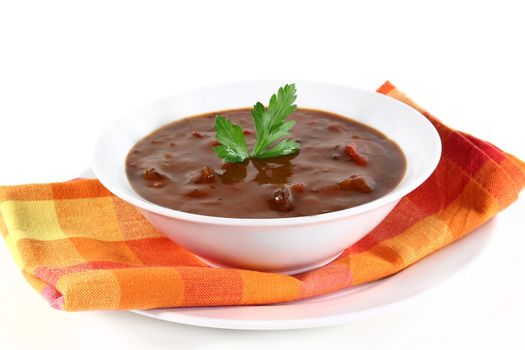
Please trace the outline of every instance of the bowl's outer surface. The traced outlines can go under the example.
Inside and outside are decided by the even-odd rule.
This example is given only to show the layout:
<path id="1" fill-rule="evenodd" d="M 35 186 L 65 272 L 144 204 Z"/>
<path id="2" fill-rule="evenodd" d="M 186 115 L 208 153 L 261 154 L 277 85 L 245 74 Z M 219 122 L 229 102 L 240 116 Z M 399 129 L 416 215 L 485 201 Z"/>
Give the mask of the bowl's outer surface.
<path id="1" fill-rule="evenodd" d="M 147 134 L 168 123 L 188 116 L 227 109 L 251 106 L 255 101 L 264 100 L 285 83 L 268 81 L 234 83 L 200 89 L 154 102 L 132 113 L 112 126 L 99 140 L 95 149 L 93 169 L 98 179 L 114 194 L 137 207 L 152 224 L 171 239 L 203 258 L 222 265 L 266 271 L 295 272 L 318 266 L 320 262 L 325 262 L 364 236 L 382 220 L 402 197 L 413 190 L 429 177 L 437 165 L 441 154 L 441 144 L 437 132 L 428 120 L 417 111 L 398 101 L 377 93 L 364 91 L 344 86 L 309 82 L 296 82 L 298 93 L 297 105 L 338 113 L 371 126 L 385 134 L 399 145 L 407 158 L 406 174 L 399 185 L 390 193 L 371 202 L 349 209 L 314 216 L 278 219 L 233 219 L 190 214 L 158 206 L 142 198 L 133 191 L 127 179 L 125 169 L 125 159 L 132 146 Z"/>
<path id="2" fill-rule="evenodd" d="M 204 224 L 173 218 L 142 210 L 143 215 L 158 229 L 171 239 L 200 257 L 217 265 L 288 274 L 294 274 L 302 272 L 321 266 L 337 257 L 345 249 L 360 239 L 376 226 L 392 209 L 397 201 L 364 213 L 320 223 L 306 223 L 291 226 L 287 225 L 264 227 L 253 225 L 248 226 Z"/>

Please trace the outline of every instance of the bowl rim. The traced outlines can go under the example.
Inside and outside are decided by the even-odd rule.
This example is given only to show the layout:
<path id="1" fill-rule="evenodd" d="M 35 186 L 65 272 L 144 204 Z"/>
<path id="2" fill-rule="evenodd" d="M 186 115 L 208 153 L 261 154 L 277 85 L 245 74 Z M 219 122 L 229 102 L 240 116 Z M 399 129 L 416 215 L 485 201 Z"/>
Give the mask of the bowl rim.
<path id="1" fill-rule="evenodd" d="M 282 218 L 235 218 L 212 216 L 185 212 L 161 206 L 146 200 L 133 190 L 131 195 L 114 187 L 106 180 L 97 157 L 98 150 L 105 136 L 113 129 L 129 118 L 133 111 L 141 110 L 160 103 L 179 95 L 197 93 L 201 90 L 223 87 L 238 84 L 273 83 L 281 85 L 282 81 L 262 79 L 260 80 L 242 80 L 203 86 L 183 91 L 179 93 L 154 100 L 132 111 L 112 124 L 101 134 L 96 143 L 93 154 L 92 169 L 97 179 L 114 195 L 140 209 L 156 214 L 176 219 L 199 223 L 226 226 L 293 226 L 325 222 L 341 219 L 368 212 L 380 207 L 396 202 L 414 190 L 430 177 L 436 168 L 441 158 L 442 150 L 441 140 L 437 130 L 427 118 L 414 108 L 392 97 L 373 91 L 353 87 L 348 85 L 305 80 L 293 80 L 298 84 L 316 84 L 329 87 L 351 89 L 362 93 L 376 95 L 376 98 L 386 99 L 400 107 L 420 115 L 421 120 L 432 136 L 433 153 L 428 156 L 433 156 L 428 166 L 419 173 L 415 175 L 413 179 L 402 188 L 397 187 L 379 198 L 354 207 L 331 212 L 313 215 Z"/>

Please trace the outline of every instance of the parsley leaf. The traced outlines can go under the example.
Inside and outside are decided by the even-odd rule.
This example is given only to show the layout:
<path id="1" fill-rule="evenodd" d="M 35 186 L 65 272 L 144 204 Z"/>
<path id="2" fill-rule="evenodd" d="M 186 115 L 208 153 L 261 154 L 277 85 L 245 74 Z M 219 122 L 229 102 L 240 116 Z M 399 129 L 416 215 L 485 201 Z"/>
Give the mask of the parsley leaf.
<path id="1" fill-rule="evenodd" d="M 279 89 L 277 94 L 272 95 L 267 109 L 259 102 L 257 102 L 251 112 L 254 120 L 256 131 L 256 142 L 253 148 L 252 157 L 257 158 L 268 158 L 295 153 L 299 150 L 300 146 L 294 141 L 288 140 L 284 140 L 273 148 L 267 149 L 273 144 L 280 139 L 289 135 L 289 131 L 295 126 L 295 121 L 285 121 L 286 118 L 294 112 L 297 106 L 294 103 L 296 99 L 296 89 L 295 84 L 288 84 Z"/>
<path id="2" fill-rule="evenodd" d="M 222 116 L 217 115 L 215 120 L 216 138 L 220 145 L 213 148 L 218 156 L 228 162 L 234 163 L 238 163 L 242 162 L 249 157 L 248 149 L 242 129 L 238 126 Z"/>
<path id="3" fill-rule="evenodd" d="M 214 148 L 216 155 L 228 162 L 242 162 L 251 156 L 253 158 L 271 158 L 295 153 L 299 151 L 300 145 L 296 142 L 286 138 L 295 124 L 295 121 L 286 121 L 286 119 L 295 111 L 297 107 L 294 103 L 297 97 L 295 84 L 288 84 L 283 87 L 279 88 L 278 93 L 271 96 L 268 108 L 265 108 L 262 103 L 257 102 L 251 112 L 254 121 L 256 132 L 256 142 L 250 155 L 248 151 L 243 131 L 240 127 L 222 116 L 217 116 L 215 122 L 216 138 L 220 145 Z"/>

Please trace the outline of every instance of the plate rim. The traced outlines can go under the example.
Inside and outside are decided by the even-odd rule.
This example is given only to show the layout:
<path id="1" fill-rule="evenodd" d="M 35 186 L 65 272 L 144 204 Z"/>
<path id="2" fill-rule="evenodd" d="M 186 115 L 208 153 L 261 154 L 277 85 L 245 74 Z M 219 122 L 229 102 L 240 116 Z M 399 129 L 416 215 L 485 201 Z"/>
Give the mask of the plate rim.
<path id="1" fill-rule="evenodd" d="M 420 299 L 423 295 L 442 283 L 464 270 L 479 258 L 492 238 L 498 221 L 496 216 L 460 239 L 432 253 L 408 267 L 390 276 L 378 280 L 332 292 L 324 295 L 283 303 L 260 305 L 219 306 L 200 307 L 166 308 L 146 310 L 129 310 L 139 316 L 179 324 L 210 328 L 237 330 L 281 330 L 304 329 L 331 326 L 365 319 L 382 312 L 397 308 L 416 299 Z M 332 298 L 339 293 L 341 297 L 347 296 L 354 288 L 364 287 L 368 290 L 373 289 L 392 281 L 398 276 L 403 276 L 424 264 L 429 265 L 430 260 L 443 259 L 445 255 L 463 245 L 477 245 L 477 248 L 465 258 L 456 257 L 455 268 L 442 275 L 438 280 L 431 284 L 396 300 L 354 311 L 346 312 L 339 314 L 290 319 L 254 319 L 224 318 L 200 316 L 183 313 L 187 311 L 209 309 L 248 308 L 263 308 L 267 307 L 278 308 L 289 306 L 296 306 L 307 303 L 322 302 Z M 160 312 L 172 312 L 169 318 L 164 317 Z M 482 242 L 471 242 L 477 239 Z"/>

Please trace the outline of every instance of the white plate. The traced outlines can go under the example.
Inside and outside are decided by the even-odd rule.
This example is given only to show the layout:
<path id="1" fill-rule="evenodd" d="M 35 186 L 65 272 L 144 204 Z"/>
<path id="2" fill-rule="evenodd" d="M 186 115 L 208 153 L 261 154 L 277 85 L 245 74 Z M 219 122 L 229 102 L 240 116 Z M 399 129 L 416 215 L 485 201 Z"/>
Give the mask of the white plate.
<path id="1" fill-rule="evenodd" d="M 132 311 L 145 316 L 172 322 L 198 326 L 229 329 L 258 330 L 277 330 L 319 327 L 349 322 L 367 317 L 393 306 L 401 305 L 416 295 L 440 283 L 469 263 L 483 250 L 495 228 L 497 220 L 493 220 L 450 246 L 446 247 L 395 275 L 376 282 L 350 288 L 324 296 L 288 303 L 258 306 L 206 307 L 162 309 Z"/>

